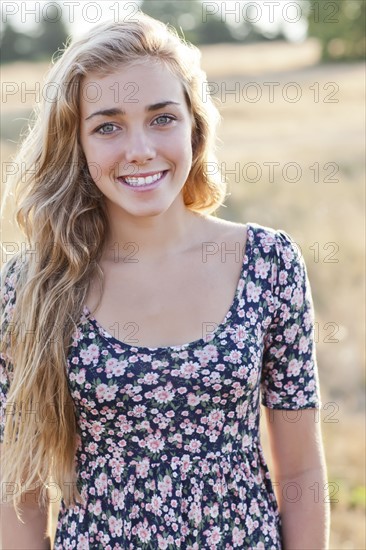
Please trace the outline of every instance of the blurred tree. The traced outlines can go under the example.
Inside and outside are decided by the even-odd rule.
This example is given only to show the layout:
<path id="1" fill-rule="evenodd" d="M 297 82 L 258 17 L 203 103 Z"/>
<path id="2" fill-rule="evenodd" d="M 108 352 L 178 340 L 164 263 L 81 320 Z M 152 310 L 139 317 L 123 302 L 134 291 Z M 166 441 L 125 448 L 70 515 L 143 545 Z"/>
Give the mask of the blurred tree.
<path id="1" fill-rule="evenodd" d="M 15 30 L 9 21 L 4 23 L 1 36 L 1 53 L 0 57 L 1 63 L 23 60 L 34 61 L 44 59 L 49 59 L 66 41 L 68 34 L 60 16 L 61 12 L 54 3 L 49 5 L 46 12 L 42 11 L 42 19 L 37 25 L 34 30 L 26 34 Z"/>
<path id="2" fill-rule="evenodd" d="M 43 19 L 40 24 L 35 35 L 36 40 L 35 51 L 35 56 L 39 58 L 43 57 L 47 57 L 47 59 L 60 48 L 62 48 L 67 39 L 68 33 L 62 20 L 61 15 L 61 9 L 58 9 L 55 3 L 50 3 L 47 8 L 47 14 L 46 12 L 47 19 Z"/>
<path id="3" fill-rule="evenodd" d="M 186 40 L 195 44 L 204 44 L 233 41 L 233 39 L 226 24 L 217 17 L 208 17 L 206 22 L 202 22 L 202 3 L 198 0 L 179 1 L 175 0 L 146 0 L 141 3 L 140 8 L 143 12 L 165 23 L 168 23 L 175 27 L 181 37 L 183 35 Z"/>
<path id="4" fill-rule="evenodd" d="M 323 60 L 330 61 L 357 60 L 365 58 L 365 54 L 366 0 L 334 0 L 330 2 L 315 0 L 309 0 L 308 15 L 309 26 L 308 35 L 319 38 L 322 44 L 322 54 Z"/>
<path id="5" fill-rule="evenodd" d="M 8 21 L 3 27 L 1 37 L 1 51 L 0 58 L 2 63 L 15 61 L 19 59 L 24 59 L 29 55 L 33 47 L 33 39 L 29 35 L 25 35 L 16 31 Z"/>
<path id="6" fill-rule="evenodd" d="M 203 15 L 202 4 L 201 0 L 152 0 L 144 0 L 140 6 L 141 11 L 165 23 L 168 23 L 175 27 L 180 35 L 184 34 L 184 39 L 197 45 L 204 44 L 211 44 L 233 42 L 251 42 L 266 39 L 254 25 L 247 21 L 236 27 L 226 24 L 218 10 L 217 14 L 208 14 L 204 19 Z"/>

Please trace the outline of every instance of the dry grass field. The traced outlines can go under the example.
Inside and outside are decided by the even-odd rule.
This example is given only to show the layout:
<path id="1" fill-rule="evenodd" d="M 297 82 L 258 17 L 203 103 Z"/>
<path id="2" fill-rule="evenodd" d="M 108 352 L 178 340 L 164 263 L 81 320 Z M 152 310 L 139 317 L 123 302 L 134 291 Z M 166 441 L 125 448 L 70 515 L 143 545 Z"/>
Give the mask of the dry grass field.
<path id="1" fill-rule="evenodd" d="M 202 62 L 223 117 L 219 130 L 220 143 L 217 151 L 220 164 L 227 176 L 229 197 L 218 213 L 220 217 L 244 223 L 250 221 L 287 231 L 300 246 L 306 262 L 315 305 L 317 353 L 323 404 L 320 417 L 325 446 L 329 482 L 337 488 L 332 506 L 331 550 L 361 550 L 366 548 L 365 523 L 365 427 L 364 419 L 365 389 L 364 357 L 365 304 L 365 231 L 364 116 L 365 72 L 362 63 L 325 65 L 318 65 L 319 47 L 313 40 L 302 44 L 268 43 L 246 46 L 219 45 L 202 48 Z M 34 96 L 21 97 L 22 81 L 30 90 L 37 81 L 41 83 L 47 64 L 29 65 L 22 63 L 2 67 L 2 82 L 13 82 L 19 91 L 2 99 L 2 128 L 1 151 L 3 163 L 10 162 L 21 130 L 34 103 Z M 12 204 L 10 199 L 5 205 L 2 222 L 3 243 L 22 241 L 12 221 Z M 266 429 L 262 426 L 263 445 L 271 469 Z M 237 90 L 238 97 L 229 90 Z"/>

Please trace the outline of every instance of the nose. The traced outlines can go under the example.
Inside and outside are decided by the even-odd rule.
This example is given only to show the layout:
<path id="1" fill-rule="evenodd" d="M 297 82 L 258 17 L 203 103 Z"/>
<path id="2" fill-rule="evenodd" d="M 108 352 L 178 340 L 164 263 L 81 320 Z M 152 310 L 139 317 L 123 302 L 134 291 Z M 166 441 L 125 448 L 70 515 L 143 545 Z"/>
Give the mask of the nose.
<path id="1" fill-rule="evenodd" d="M 144 130 L 139 128 L 131 130 L 126 138 L 125 154 L 125 158 L 126 162 L 130 163 L 134 163 L 143 164 L 153 159 L 156 154 L 155 149 L 151 141 L 146 134 Z"/>

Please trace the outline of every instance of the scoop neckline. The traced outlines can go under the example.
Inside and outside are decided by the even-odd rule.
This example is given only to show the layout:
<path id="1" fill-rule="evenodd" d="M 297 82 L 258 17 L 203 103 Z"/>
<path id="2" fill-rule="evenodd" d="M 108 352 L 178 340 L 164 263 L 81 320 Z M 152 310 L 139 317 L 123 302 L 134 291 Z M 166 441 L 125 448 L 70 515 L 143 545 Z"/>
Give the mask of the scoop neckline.
<path id="1" fill-rule="evenodd" d="M 241 288 L 241 280 L 246 281 L 248 273 L 248 269 L 252 253 L 254 234 L 252 223 L 246 223 L 247 231 L 247 236 L 244 254 L 242 260 L 242 267 L 232 303 L 223 320 L 210 335 L 210 339 L 208 340 L 201 338 L 184 344 L 176 345 L 151 347 L 132 345 L 124 342 L 116 338 L 107 331 L 97 320 L 91 313 L 88 307 L 84 304 L 83 311 L 85 316 L 101 336 L 115 345 L 127 348 L 138 353 L 166 351 L 183 351 L 190 348 L 202 345 L 205 346 L 210 344 L 224 328 L 237 304 Z"/>

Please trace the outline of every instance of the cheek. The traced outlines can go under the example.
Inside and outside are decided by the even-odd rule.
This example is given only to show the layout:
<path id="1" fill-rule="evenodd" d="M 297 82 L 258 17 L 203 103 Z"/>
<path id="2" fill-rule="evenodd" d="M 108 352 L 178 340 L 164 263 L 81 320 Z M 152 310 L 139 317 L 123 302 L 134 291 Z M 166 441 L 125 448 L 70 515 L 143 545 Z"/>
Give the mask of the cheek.
<path id="1" fill-rule="evenodd" d="M 104 147 L 102 142 L 92 142 L 85 141 L 82 145 L 91 177 L 97 182 L 102 176 L 111 175 L 118 164 L 117 162 L 119 149 L 118 146 L 112 147 Z"/>

